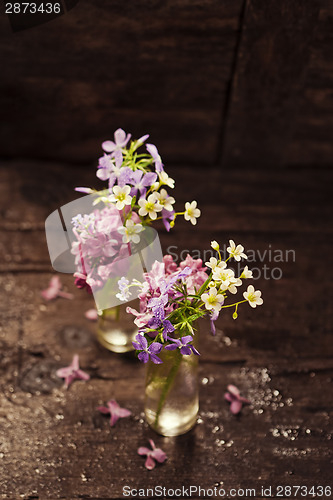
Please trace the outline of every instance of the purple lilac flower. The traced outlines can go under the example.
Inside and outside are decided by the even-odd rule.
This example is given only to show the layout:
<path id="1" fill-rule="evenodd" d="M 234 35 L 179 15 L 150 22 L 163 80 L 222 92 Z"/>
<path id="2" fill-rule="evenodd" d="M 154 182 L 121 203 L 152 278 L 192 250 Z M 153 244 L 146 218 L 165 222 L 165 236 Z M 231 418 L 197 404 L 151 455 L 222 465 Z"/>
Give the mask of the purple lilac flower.
<path id="1" fill-rule="evenodd" d="M 231 403 L 230 408 L 231 413 L 235 415 L 239 413 L 241 411 L 243 404 L 250 404 L 251 402 L 247 399 L 241 396 L 240 397 L 240 392 L 238 388 L 231 384 L 227 386 L 227 391 L 224 396 L 227 401 Z"/>
<path id="2" fill-rule="evenodd" d="M 168 294 L 174 283 L 178 280 L 184 278 L 192 273 L 190 268 L 186 268 L 180 271 L 175 275 L 170 278 L 168 282 L 167 282 L 161 277 L 159 286 L 160 290 L 160 296 L 151 298 L 146 306 L 151 309 L 156 319 L 159 323 L 157 327 L 161 326 L 161 325 L 165 326 L 163 335 L 170 329 L 170 325 L 164 325 L 165 319 L 165 307 L 168 303 Z"/>
<path id="3" fill-rule="evenodd" d="M 113 153 L 116 151 L 126 147 L 127 144 L 131 137 L 131 134 L 126 134 L 124 130 L 120 128 L 115 131 L 114 136 L 114 141 L 107 140 L 102 143 L 102 147 L 105 152 L 109 153 Z"/>
<path id="4" fill-rule="evenodd" d="M 157 319 L 161 320 L 165 318 L 165 311 L 164 309 L 168 302 L 168 296 L 164 291 L 164 293 L 159 296 L 160 297 L 155 297 L 150 299 L 147 305 L 148 308 L 152 309 L 154 315 Z"/>
<path id="5" fill-rule="evenodd" d="M 215 335 L 216 331 L 215 322 L 218 318 L 219 317 L 219 313 L 218 311 L 214 311 L 210 316 L 210 325 L 212 334 Z"/>
<path id="6" fill-rule="evenodd" d="M 105 155 L 99 159 L 99 165 L 96 174 L 98 178 L 104 181 L 109 180 L 109 189 L 112 189 L 116 182 L 121 186 L 123 186 L 130 181 L 133 171 L 128 167 L 122 167 L 123 161 L 123 156 L 121 150 L 116 150 L 114 153 L 114 159 L 109 155 Z"/>
<path id="7" fill-rule="evenodd" d="M 179 279 L 184 279 L 190 275 L 192 271 L 190 267 L 185 267 L 185 268 L 181 270 L 176 274 L 170 278 L 170 279 L 166 284 L 165 280 L 163 284 L 163 281 L 160 288 L 161 294 L 165 294 Z"/>
<path id="8" fill-rule="evenodd" d="M 124 277 L 123 277 L 119 280 L 118 281 L 118 285 L 120 292 L 116 294 L 116 296 L 119 300 L 124 301 L 128 301 L 131 296 L 131 292 L 129 290 L 129 281 Z"/>
<path id="9" fill-rule="evenodd" d="M 149 134 L 145 134 L 145 135 L 141 137 L 136 141 L 141 144 L 142 144 L 149 138 Z"/>
<path id="10" fill-rule="evenodd" d="M 157 174 L 153 172 L 149 172 L 144 174 L 141 170 L 137 170 L 131 173 L 131 177 L 130 184 L 133 186 L 130 193 L 131 196 L 137 195 L 137 192 L 140 191 L 140 197 L 144 197 L 146 193 L 147 187 L 152 185 L 157 179 Z"/>
<path id="11" fill-rule="evenodd" d="M 107 403 L 107 407 L 103 406 L 100 406 L 96 409 L 100 412 L 104 414 L 110 414 L 110 426 L 114 426 L 118 419 L 127 417 L 131 415 L 131 413 L 128 409 L 120 407 L 120 406 L 117 402 L 117 401 L 112 399 Z"/>
<path id="12" fill-rule="evenodd" d="M 154 469 L 155 465 L 156 465 L 154 460 L 158 461 L 156 462 L 163 463 L 167 458 L 167 457 L 165 453 L 162 449 L 158 448 L 156 448 L 154 441 L 150 438 L 149 442 L 151 446 L 152 450 L 146 447 L 139 447 L 137 451 L 138 455 L 146 455 L 147 457 L 145 463 L 145 467 L 149 470 L 150 470 Z"/>
<path id="13" fill-rule="evenodd" d="M 103 156 L 99 158 L 98 171 L 97 169 L 96 175 L 100 180 L 104 181 L 108 180 L 113 173 L 114 167 L 114 165 L 113 160 L 109 154 L 104 154 Z"/>
<path id="14" fill-rule="evenodd" d="M 76 186 L 75 191 L 84 193 L 85 194 L 93 194 L 94 192 L 94 190 L 90 188 L 86 187 L 77 187 Z"/>
<path id="15" fill-rule="evenodd" d="M 164 170 L 162 160 L 161 162 L 161 158 L 155 145 L 151 144 L 146 144 L 146 148 L 148 152 L 153 158 L 155 165 L 156 172 L 159 173 L 163 171 Z"/>
<path id="16" fill-rule="evenodd" d="M 166 341 L 167 340 L 168 334 L 173 332 L 175 329 L 171 322 L 169 320 L 165 319 L 164 320 L 164 315 L 163 313 L 163 318 L 154 317 L 149 320 L 148 323 L 148 327 L 151 328 L 157 329 L 161 327 L 162 325 L 163 329 L 163 337 Z"/>
<path id="17" fill-rule="evenodd" d="M 169 232 L 171 227 L 170 223 L 174 218 L 175 211 L 170 211 L 163 209 L 162 212 L 162 220 L 165 227 L 168 232 Z"/>
<path id="18" fill-rule="evenodd" d="M 150 357 L 151 361 L 156 364 L 161 364 L 162 360 L 156 355 L 162 350 L 162 343 L 154 342 L 148 346 L 147 340 L 142 334 L 137 334 L 135 338 L 137 342 L 132 342 L 134 348 L 141 351 L 138 355 L 138 359 L 144 363 L 147 363 Z"/>
<path id="19" fill-rule="evenodd" d="M 193 345 L 188 345 L 190 344 L 188 343 L 193 341 L 193 337 L 190 335 L 186 336 L 180 338 L 182 339 L 173 339 L 169 337 L 166 339 L 174 343 L 165 346 L 166 351 L 167 350 L 174 350 L 178 348 L 179 348 L 182 355 L 190 355 L 192 351 L 194 355 L 201 355 Z"/>

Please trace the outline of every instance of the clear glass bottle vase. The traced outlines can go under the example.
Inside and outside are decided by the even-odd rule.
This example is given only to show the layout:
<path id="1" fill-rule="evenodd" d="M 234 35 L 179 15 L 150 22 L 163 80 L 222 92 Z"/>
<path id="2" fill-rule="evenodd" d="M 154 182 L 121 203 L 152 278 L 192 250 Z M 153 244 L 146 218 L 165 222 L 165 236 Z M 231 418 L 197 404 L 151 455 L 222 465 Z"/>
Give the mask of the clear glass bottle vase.
<path id="1" fill-rule="evenodd" d="M 162 364 L 155 364 L 151 361 L 147 362 L 145 393 L 145 414 L 148 424 L 158 433 L 165 436 L 175 436 L 183 434 L 190 430 L 196 423 L 199 406 L 198 381 L 198 366 L 199 356 L 193 354 L 187 355 L 182 355 L 179 349 L 172 351 L 164 350 L 158 355 L 163 362 Z"/>
<path id="2" fill-rule="evenodd" d="M 98 313 L 97 338 L 101 345 L 113 352 L 123 353 L 135 350 L 132 343 L 139 330 L 133 321 L 134 317 L 126 312 L 126 307 L 130 305 L 131 307 L 138 308 L 138 301 L 131 303 L 121 304 L 111 308 L 102 311 Z"/>

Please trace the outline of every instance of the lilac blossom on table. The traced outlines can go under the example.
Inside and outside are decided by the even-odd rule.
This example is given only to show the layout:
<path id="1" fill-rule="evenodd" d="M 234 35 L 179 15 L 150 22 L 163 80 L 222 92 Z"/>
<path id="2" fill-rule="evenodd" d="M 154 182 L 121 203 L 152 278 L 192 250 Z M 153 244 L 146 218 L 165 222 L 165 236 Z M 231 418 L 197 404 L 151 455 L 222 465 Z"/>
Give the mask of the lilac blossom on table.
<path id="1" fill-rule="evenodd" d="M 62 297 L 68 299 L 72 299 L 75 297 L 70 293 L 68 293 L 61 290 L 62 286 L 60 279 L 58 276 L 53 276 L 51 279 L 47 288 L 41 291 L 41 294 L 44 299 L 49 301 L 54 299 L 58 297 Z"/>
<path id="2" fill-rule="evenodd" d="M 110 427 L 114 426 L 117 421 L 121 418 L 125 418 L 131 415 L 131 411 L 125 408 L 120 407 L 116 400 L 112 399 L 111 400 L 107 402 L 107 406 L 101 406 L 97 407 L 98 411 L 104 414 L 110 414 Z"/>
<path id="3" fill-rule="evenodd" d="M 240 392 L 238 388 L 231 384 L 227 386 L 227 391 L 224 396 L 227 401 L 231 403 L 230 408 L 231 413 L 235 415 L 239 413 L 241 411 L 243 404 L 251 404 L 251 402 L 247 399 L 241 396 L 240 397 Z"/>
<path id="4" fill-rule="evenodd" d="M 146 455 L 145 467 L 149 470 L 151 470 L 155 468 L 155 460 L 160 463 L 163 463 L 167 458 L 167 456 L 165 452 L 161 449 L 156 447 L 154 441 L 151 439 L 149 439 L 149 442 L 152 449 L 150 449 L 146 447 L 139 447 L 137 451 L 138 454 L 142 456 Z"/>
<path id="5" fill-rule="evenodd" d="M 64 378 L 65 382 L 64 386 L 68 389 L 68 388 L 73 381 L 77 379 L 86 381 L 90 379 L 90 375 L 83 371 L 79 367 L 79 357 L 76 353 L 73 358 L 72 363 L 68 366 L 57 370 L 56 375 L 60 378 Z"/>
<path id="6" fill-rule="evenodd" d="M 85 312 L 85 317 L 91 321 L 96 321 L 98 318 L 98 313 L 96 309 L 95 308 L 91 308 Z"/>

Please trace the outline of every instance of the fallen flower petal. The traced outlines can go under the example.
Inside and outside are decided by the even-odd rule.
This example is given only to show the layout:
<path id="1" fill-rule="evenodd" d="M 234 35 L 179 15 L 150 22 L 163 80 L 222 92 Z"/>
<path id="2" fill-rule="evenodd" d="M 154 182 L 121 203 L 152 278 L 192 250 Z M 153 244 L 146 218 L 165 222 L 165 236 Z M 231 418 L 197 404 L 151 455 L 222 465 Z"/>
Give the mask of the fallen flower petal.
<path id="1" fill-rule="evenodd" d="M 156 464 L 154 460 L 158 461 L 159 463 L 163 463 L 167 458 L 167 456 L 163 450 L 159 448 L 156 448 L 154 441 L 150 438 L 149 442 L 151 446 L 151 451 L 149 448 L 143 447 L 139 447 L 137 451 L 138 454 L 142 456 L 142 455 L 146 455 L 147 457 L 145 463 L 145 467 L 149 470 L 150 470 L 154 469 Z"/>
<path id="2" fill-rule="evenodd" d="M 90 379 L 90 375 L 86 373 L 79 368 L 79 357 L 76 353 L 73 358 L 72 363 L 67 367 L 61 368 L 57 370 L 56 375 L 60 378 L 65 378 L 65 384 L 64 384 L 67 389 L 70 385 L 75 379 L 88 380 Z"/>
<path id="3" fill-rule="evenodd" d="M 224 398 L 230 403 L 230 411 L 235 415 L 239 413 L 241 411 L 243 404 L 250 404 L 251 402 L 247 399 L 241 396 L 240 397 L 240 392 L 238 388 L 231 384 L 227 386 L 227 391 L 229 391 L 224 394 Z"/>
<path id="4" fill-rule="evenodd" d="M 91 321 L 96 321 L 98 318 L 98 314 L 96 309 L 93 308 L 88 310 L 85 313 L 85 317 Z"/>
<path id="5" fill-rule="evenodd" d="M 62 285 L 59 276 L 53 276 L 50 281 L 49 284 L 48 288 L 45 289 L 41 291 L 41 293 L 42 297 L 46 300 L 52 300 L 60 296 L 61 297 L 69 299 L 73 299 L 74 297 L 72 294 L 61 291 Z"/>
<path id="6" fill-rule="evenodd" d="M 97 410 L 104 414 L 110 414 L 110 425 L 111 427 L 115 425 L 119 418 L 125 418 L 131 415 L 131 411 L 125 408 L 120 407 L 116 400 L 113 400 L 113 399 L 108 402 L 106 408 L 105 406 L 101 406 L 97 407 Z"/>

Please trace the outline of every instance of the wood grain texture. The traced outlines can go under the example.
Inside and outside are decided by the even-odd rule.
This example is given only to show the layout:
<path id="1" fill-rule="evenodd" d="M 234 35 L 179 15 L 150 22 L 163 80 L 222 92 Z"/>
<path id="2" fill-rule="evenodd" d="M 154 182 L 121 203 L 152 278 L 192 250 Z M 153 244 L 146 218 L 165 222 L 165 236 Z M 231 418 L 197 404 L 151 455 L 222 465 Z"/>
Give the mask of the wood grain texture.
<path id="1" fill-rule="evenodd" d="M 122 127 L 138 137 L 149 131 L 152 140 L 158 144 L 165 161 L 213 164 L 216 158 L 221 110 L 224 102 L 236 40 L 241 0 L 221 2 L 216 0 L 174 1 L 146 0 L 139 3 L 128 3 L 118 0 L 82 1 L 69 12 L 49 23 L 11 35 L 7 19 L 1 17 L 1 59 L 4 70 L 0 81 L 1 137 L 1 156 L 60 159 L 86 163 L 98 157 L 102 140 L 111 138 L 115 129 Z"/>
<path id="2" fill-rule="evenodd" d="M 225 166 L 247 165 L 273 168 L 278 166 L 299 165 L 330 165 L 332 158 L 332 140 L 333 136 L 332 113 L 332 75 L 330 57 L 332 50 L 332 3 L 324 1 L 278 1 L 248 0 L 243 21 L 242 34 L 233 81 L 233 85 L 225 135 L 222 139 L 223 143 L 223 161 Z"/>
<path id="3" fill-rule="evenodd" d="M 260 486 L 330 484 L 332 477 L 332 405 L 331 390 L 333 373 L 332 354 L 332 285 L 327 269 L 327 260 L 332 251 L 332 233 L 330 218 L 332 173 L 327 170 L 294 172 L 228 171 L 222 178 L 216 170 L 206 177 L 178 170 L 175 197 L 180 202 L 199 195 L 203 215 L 196 229 L 179 220 L 172 234 L 160 233 L 163 249 L 177 245 L 176 254 L 185 249 L 203 252 L 213 238 L 224 242 L 230 237 L 256 251 L 256 259 L 250 266 L 280 266 L 283 272 L 282 280 L 257 280 L 254 285 L 263 290 L 264 306 L 255 310 L 243 308 L 236 323 L 227 313 L 220 317 L 216 336 L 212 338 L 204 321 L 201 326 L 200 393 L 200 412 L 198 424 L 189 434 L 176 438 L 164 438 L 151 431 L 143 421 L 144 366 L 131 356 L 114 355 L 103 349 L 95 339 L 95 324 L 84 319 L 83 312 L 92 306 L 92 298 L 74 288 L 71 275 L 60 276 L 65 288 L 76 296 L 72 302 L 61 299 L 46 304 L 39 294 L 53 274 L 48 260 L 43 231 L 44 219 L 52 210 L 71 199 L 78 174 L 76 169 L 68 166 L 12 162 L 0 169 L 1 256 L 0 285 L 0 498 L 89 499 L 120 498 L 125 484 L 135 488 L 153 487 L 160 484 L 168 488 L 196 485 L 206 488 L 257 488 L 256 498 L 261 498 Z M 79 353 L 82 368 L 91 374 L 90 382 L 75 382 L 67 392 L 55 374 L 56 369 L 69 363 L 74 353 Z M 147 444 L 150 437 L 168 454 L 168 461 L 150 473 L 145 468 L 135 449 Z M 133 412 L 131 418 L 120 420 L 112 430 L 106 419 L 95 408 L 112 397 Z M 238 418 L 231 415 L 223 394 L 228 383 L 235 383 L 251 402 Z M 269 247 L 273 250 L 295 249 L 296 260 L 275 263 L 263 254 Z M 86 185 L 93 184 L 94 168 L 79 173 Z M 311 194 L 314 208 L 308 207 Z M 37 193 L 43 193 L 42 203 Z"/>
<path id="4" fill-rule="evenodd" d="M 332 161 L 333 118 L 333 64 L 331 55 L 333 50 L 333 2 L 325 1 L 321 3 L 314 40 L 310 50 L 308 66 L 303 88 L 300 92 L 298 109 L 295 118 L 294 129 L 287 148 L 286 155 L 289 159 L 289 164 L 300 165 L 331 165 Z"/>

